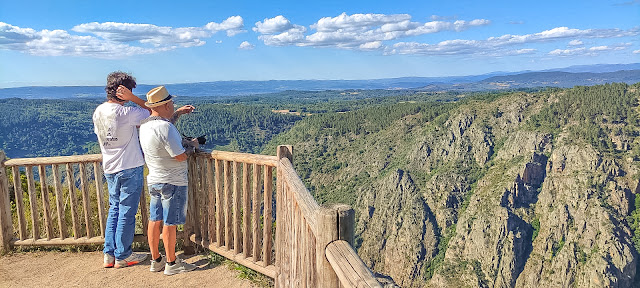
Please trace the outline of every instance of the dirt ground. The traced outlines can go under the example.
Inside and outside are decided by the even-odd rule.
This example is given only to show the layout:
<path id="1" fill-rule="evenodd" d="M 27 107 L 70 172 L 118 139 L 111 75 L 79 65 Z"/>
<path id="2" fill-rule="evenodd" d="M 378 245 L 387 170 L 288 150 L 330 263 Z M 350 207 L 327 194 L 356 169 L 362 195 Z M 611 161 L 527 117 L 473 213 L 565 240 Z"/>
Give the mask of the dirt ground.
<path id="1" fill-rule="evenodd" d="M 203 254 L 190 255 L 177 255 L 187 262 L 197 265 L 197 269 L 191 272 L 169 276 L 159 273 L 149 272 L 150 259 L 146 260 L 140 264 L 120 269 L 102 267 L 103 257 L 102 252 L 71 252 L 49 251 L 38 251 L 34 252 L 16 252 L 0 257 L 0 287 L 152 287 L 189 287 L 258 288 L 249 281 L 237 278 L 238 272 L 229 269 L 227 265 L 212 266 Z"/>

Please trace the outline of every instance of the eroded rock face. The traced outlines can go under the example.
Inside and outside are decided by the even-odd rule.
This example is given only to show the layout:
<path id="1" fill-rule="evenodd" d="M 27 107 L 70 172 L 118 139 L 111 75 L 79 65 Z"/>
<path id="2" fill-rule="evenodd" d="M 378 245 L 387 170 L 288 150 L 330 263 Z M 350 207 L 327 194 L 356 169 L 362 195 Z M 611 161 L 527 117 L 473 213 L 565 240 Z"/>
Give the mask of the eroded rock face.
<path id="1" fill-rule="evenodd" d="M 433 256 L 433 251 L 435 236 L 433 216 L 417 191 L 410 175 L 402 170 L 396 170 L 368 190 L 364 191 L 359 201 L 359 215 L 358 228 L 356 232 L 357 238 L 361 240 L 358 253 L 362 259 L 376 271 L 381 271 L 393 278 L 397 284 L 403 287 L 414 286 L 414 281 L 419 281 L 421 263 Z"/>
<path id="2" fill-rule="evenodd" d="M 635 284 L 638 251 L 633 246 L 627 217 L 635 207 L 633 199 L 640 190 L 637 169 L 631 157 L 599 153 L 589 144 L 571 138 L 568 131 L 544 133 L 527 126 L 527 119 L 554 101 L 554 97 L 536 98 L 523 93 L 488 103 L 477 103 L 460 107 L 436 126 L 406 120 L 370 138 L 359 139 L 360 151 L 336 152 L 335 157 L 347 163 L 348 167 L 329 173 L 313 172 L 312 185 L 319 185 L 325 182 L 347 183 L 356 177 L 361 181 L 355 186 L 357 216 L 356 245 L 360 256 L 373 271 L 386 275 L 401 287 L 630 287 Z"/>
<path id="3" fill-rule="evenodd" d="M 534 213 L 540 218 L 540 234 L 533 242 L 533 251 L 517 283 L 517 287 L 547 286 L 556 287 L 568 287 L 572 285 L 579 287 L 631 287 L 635 278 L 636 260 L 633 247 L 630 241 L 631 234 L 626 225 L 619 225 L 625 221 L 623 214 L 611 213 L 611 210 L 628 211 L 628 200 L 611 202 L 618 204 L 610 206 L 603 197 L 618 195 L 618 199 L 627 199 L 628 188 L 627 179 L 613 177 L 620 174 L 621 167 L 614 161 L 603 160 L 599 154 L 591 149 L 569 145 L 558 147 L 551 156 L 552 159 L 563 159 L 563 170 L 550 169 Z"/>
<path id="4" fill-rule="evenodd" d="M 483 177 L 471 199 L 468 208 L 460 214 L 455 235 L 449 243 L 444 266 L 430 281 L 431 286 L 440 287 L 464 285 L 494 287 L 631 287 L 635 278 L 636 260 L 630 239 L 631 235 L 627 225 L 620 225 L 629 209 L 630 186 L 636 183 L 620 176 L 625 174 L 623 168 L 614 161 L 603 160 L 595 150 L 559 142 L 551 154 L 550 159 L 562 159 L 562 170 L 546 164 L 547 158 L 543 153 L 546 149 L 544 145 L 534 145 L 529 157 L 519 157 L 514 151 L 526 153 L 527 149 L 513 147 L 502 152 L 523 160 L 514 163 L 498 162 Z M 455 263 L 475 263 L 479 265 L 457 265 Z M 498 155 L 497 159 L 507 159 L 502 155 Z M 460 282 L 461 278 L 474 280 Z"/>

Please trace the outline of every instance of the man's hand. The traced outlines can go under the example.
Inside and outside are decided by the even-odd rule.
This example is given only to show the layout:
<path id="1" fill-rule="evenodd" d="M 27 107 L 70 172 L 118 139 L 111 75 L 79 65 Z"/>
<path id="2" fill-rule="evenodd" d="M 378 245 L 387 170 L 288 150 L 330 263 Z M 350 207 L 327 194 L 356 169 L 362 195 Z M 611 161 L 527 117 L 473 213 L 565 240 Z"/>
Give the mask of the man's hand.
<path id="1" fill-rule="evenodd" d="M 136 96 L 126 87 L 122 85 L 121 85 L 117 88 L 116 92 L 116 96 L 121 99 L 125 101 L 130 101 L 136 104 L 142 108 L 150 112 L 148 113 L 152 113 L 151 112 L 150 108 L 146 107 L 145 102 L 145 101 Z"/>
<path id="2" fill-rule="evenodd" d="M 194 111 L 195 107 L 191 105 L 186 105 L 179 108 L 174 112 L 177 113 L 181 115 L 184 114 L 188 114 Z"/>
<path id="3" fill-rule="evenodd" d="M 175 124 L 178 119 L 181 115 L 190 113 L 194 111 L 195 107 L 191 105 L 186 105 L 177 109 L 172 116 L 170 120 L 171 123 Z"/>
<path id="4" fill-rule="evenodd" d="M 199 143 L 197 138 L 193 138 L 195 139 L 191 139 L 190 142 L 191 142 L 190 145 L 194 147 L 196 149 L 198 149 L 200 144 Z"/>
<path id="5" fill-rule="evenodd" d="M 128 101 L 132 101 L 136 99 L 134 98 L 139 98 L 133 94 L 128 88 L 122 85 L 121 85 L 117 88 L 116 95 L 117 97 L 123 100 Z"/>

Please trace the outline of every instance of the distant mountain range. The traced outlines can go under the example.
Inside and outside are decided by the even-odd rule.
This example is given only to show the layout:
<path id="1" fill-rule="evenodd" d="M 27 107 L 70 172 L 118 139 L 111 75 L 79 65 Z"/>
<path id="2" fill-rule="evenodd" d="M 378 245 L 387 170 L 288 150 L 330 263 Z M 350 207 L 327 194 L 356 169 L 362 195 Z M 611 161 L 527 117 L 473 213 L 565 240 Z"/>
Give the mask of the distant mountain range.
<path id="1" fill-rule="evenodd" d="M 409 77 L 363 80 L 282 80 L 260 81 L 222 81 L 176 84 L 170 84 L 166 85 L 171 93 L 181 96 L 232 96 L 271 93 L 290 90 L 309 91 L 360 89 L 414 89 L 430 91 L 450 90 L 467 91 L 500 90 L 546 86 L 559 87 L 572 87 L 578 85 L 587 86 L 615 82 L 635 83 L 640 81 L 640 62 L 631 64 L 606 64 L 573 66 L 565 68 L 540 71 L 502 72 L 495 72 L 481 75 L 438 77 Z M 46 99 L 67 98 L 103 98 L 105 94 L 103 86 L 31 86 L 27 87 L 8 88 L 0 89 L 0 98 Z M 133 92 L 137 94 L 143 94 L 157 85 L 139 85 Z"/>

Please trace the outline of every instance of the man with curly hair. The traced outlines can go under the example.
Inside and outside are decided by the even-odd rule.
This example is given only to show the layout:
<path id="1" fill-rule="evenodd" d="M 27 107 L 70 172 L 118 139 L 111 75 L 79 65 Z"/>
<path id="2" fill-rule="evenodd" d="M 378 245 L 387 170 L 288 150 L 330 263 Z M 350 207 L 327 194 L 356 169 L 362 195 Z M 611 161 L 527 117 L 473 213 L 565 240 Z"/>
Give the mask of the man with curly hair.
<path id="1" fill-rule="evenodd" d="M 105 230 L 104 257 L 104 268 L 114 267 L 119 268 L 134 265 L 146 260 L 147 254 L 132 253 L 132 245 L 135 229 L 135 217 L 143 188 L 143 167 L 145 163 L 138 137 L 138 127 L 141 121 L 150 116 L 150 109 L 144 105 L 145 101 L 134 95 L 131 90 L 136 87 L 136 79 L 125 72 L 117 71 L 108 75 L 105 90 L 107 94 L 107 101 L 97 107 L 93 115 L 94 131 L 97 135 L 103 159 L 103 168 L 109 191 L 109 211 Z M 124 106 L 129 101 L 134 102 L 138 106 Z"/>

